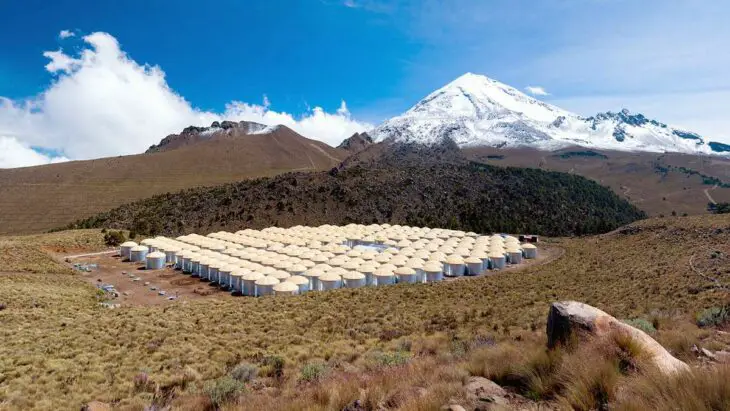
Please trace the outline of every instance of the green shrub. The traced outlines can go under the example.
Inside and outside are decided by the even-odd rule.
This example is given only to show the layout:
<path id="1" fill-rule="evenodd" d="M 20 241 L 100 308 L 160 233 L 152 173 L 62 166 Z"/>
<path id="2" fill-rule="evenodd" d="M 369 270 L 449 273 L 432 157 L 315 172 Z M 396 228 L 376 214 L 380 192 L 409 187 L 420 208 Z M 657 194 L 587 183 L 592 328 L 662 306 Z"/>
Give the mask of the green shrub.
<path id="1" fill-rule="evenodd" d="M 702 327 L 719 326 L 727 323 L 730 318 L 730 313 L 726 307 L 712 307 L 701 312 L 697 314 L 696 321 L 698 326 Z"/>
<path id="2" fill-rule="evenodd" d="M 375 359 L 378 364 L 386 367 L 397 366 L 403 365 L 409 362 L 410 358 L 410 353 L 403 351 L 397 351 L 393 352 L 380 352 L 375 355 Z"/>
<path id="3" fill-rule="evenodd" d="M 264 368 L 262 368 L 262 374 L 274 378 L 279 379 L 283 378 L 285 361 L 282 357 L 278 356 L 268 356 L 263 359 Z"/>
<path id="4" fill-rule="evenodd" d="M 636 319 L 622 320 L 622 322 L 643 331 L 648 334 L 653 334 L 657 331 L 655 327 L 652 323 L 645 319 L 641 318 L 634 318 Z"/>
<path id="5" fill-rule="evenodd" d="M 126 237 L 122 231 L 116 231 L 113 230 L 105 232 L 104 237 L 104 243 L 108 246 L 117 246 L 121 244 L 126 241 Z"/>
<path id="6" fill-rule="evenodd" d="M 243 382 L 249 382 L 256 378 L 258 374 L 258 369 L 255 365 L 243 362 L 239 364 L 231 370 L 230 374 L 232 378 L 238 381 Z"/>
<path id="7" fill-rule="evenodd" d="M 204 386 L 203 391 L 209 398 L 211 402 L 216 408 L 220 408 L 223 404 L 232 400 L 242 392 L 244 388 L 244 384 L 229 376 L 225 376 L 208 382 Z"/>
<path id="8" fill-rule="evenodd" d="M 318 381 L 326 374 L 327 370 L 326 364 L 322 363 L 310 363 L 304 365 L 301 369 L 300 376 L 300 380 L 308 382 Z"/>

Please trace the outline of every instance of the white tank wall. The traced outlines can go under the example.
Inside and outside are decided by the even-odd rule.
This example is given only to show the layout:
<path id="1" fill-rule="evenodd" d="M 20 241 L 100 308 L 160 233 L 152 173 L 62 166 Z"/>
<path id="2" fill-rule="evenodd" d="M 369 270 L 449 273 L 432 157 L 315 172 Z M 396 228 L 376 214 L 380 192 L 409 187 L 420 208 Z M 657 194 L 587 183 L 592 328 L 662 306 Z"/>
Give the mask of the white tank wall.
<path id="1" fill-rule="evenodd" d="M 146 269 L 150 270 L 154 270 L 163 269 L 165 266 L 165 257 L 151 257 L 147 256 L 146 259 Z"/>
<path id="2" fill-rule="evenodd" d="M 537 258 L 538 252 L 537 248 L 524 248 L 524 250 L 525 258 L 529 259 L 533 259 Z"/>
<path id="3" fill-rule="evenodd" d="M 506 259 L 503 255 L 499 257 L 490 257 L 491 263 L 493 269 L 504 269 L 506 264 Z"/>
<path id="4" fill-rule="evenodd" d="M 130 251 L 130 261 L 135 262 L 140 262 L 145 261 L 146 255 L 148 254 L 148 250 L 146 248 L 143 250 L 134 250 Z"/>
<path id="5" fill-rule="evenodd" d="M 434 272 L 430 272 L 426 271 L 425 274 L 425 282 L 438 282 L 443 280 L 443 271 Z"/>
<path id="6" fill-rule="evenodd" d="M 366 278 L 361 278 L 357 279 L 345 279 L 343 280 L 345 288 L 357 288 L 364 287 L 366 284 Z"/>
<path id="7" fill-rule="evenodd" d="M 464 275 L 465 273 L 466 268 L 465 264 L 461 263 L 457 264 L 451 264 L 447 263 L 446 265 L 448 268 L 447 275 L 453 277 L 459 277 Z"/>
<path id="8" fill-rule="evenodd" d="M 466 272 L 467 275 L 474 276 L 480 275 L 483 271 L 483 264 L 481 259 L 479 263 L 467 263 Z"/>

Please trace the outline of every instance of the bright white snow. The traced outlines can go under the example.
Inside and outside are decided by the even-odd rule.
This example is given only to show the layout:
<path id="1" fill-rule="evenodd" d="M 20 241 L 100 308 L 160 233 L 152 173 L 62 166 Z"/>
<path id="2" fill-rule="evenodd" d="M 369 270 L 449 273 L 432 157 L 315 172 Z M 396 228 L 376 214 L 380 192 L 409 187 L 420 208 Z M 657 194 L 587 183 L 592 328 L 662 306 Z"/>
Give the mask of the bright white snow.
<path id="1" fill-rule="evenodd" d="M 387 120 L 370 133 L 375 141 L 392 138 L 398 141 L 432 144 L 439 142 L 446 137 L 450 137 L 460 146 L 493 146 L 506 147 L 527 146 L 548 150 L 574 145 L 602 149 L 658 152 L 713 153 L 702 139 L 682 138 L 674 133 L 682 131 L 651 120 L 636 117 L 627 112 L 598 115 L 594 118 L 585 118 L 529 96 L 514 88 L 482 75 L 467 73 L 440 89 L 433 92 L 402 115 Z"/>

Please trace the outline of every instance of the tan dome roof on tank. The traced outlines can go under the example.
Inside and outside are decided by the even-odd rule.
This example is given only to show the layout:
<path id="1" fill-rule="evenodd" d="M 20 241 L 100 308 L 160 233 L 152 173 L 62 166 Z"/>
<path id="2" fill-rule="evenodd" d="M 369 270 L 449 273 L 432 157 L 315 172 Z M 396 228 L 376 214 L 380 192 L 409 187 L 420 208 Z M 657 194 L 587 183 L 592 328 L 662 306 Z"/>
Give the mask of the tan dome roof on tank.
<path id="1" fill-rule="evenodd" d="M 429 259 L 432 260 L 438 261 L 445 262 L 447 258 L 447 256 L 445 253 L 438 251 L 430 254 Z"/>
<path id="2" fill-rule="evenodd" d="M 255 283 L 257 285 L 275 285 L 280 283 L 281 282 L 277 279 L 273 277 L 267 276 L 263 276 L 256 280 Z"/>
<path id="3" fill-rule="evenodd" d="M 280 280 L 283 280 L 292 276 L 291 275 L 290 273 L 282 270 L 277 270 L 269 274 L 269 276 L 276 278 Z"/>
<path id="4" fill-rule="evenodd" d="M 535 249 L 538 247 L 534 245 L 529 243 L 525 243 L 527 244 L 523 244 L 522 247 L 524 249 Z"/>
<path id="5" fill-rule="evenodd" d="M 154 259 L 155 258 L 165 258 L 166 256 L 165 254 L 161 252 L 156 251 L 151 253 L 150 253 L 145 257 Z"/>
<path id="6" fill-rule="evenodd" d="M 441 263 L 435 262 L 428 262 L 423 266 L 423 270 L 426 272 L 432 273 L 437 272 L 442 272 L 443 270 L 443 266 Z"/>
<path id="7" fill-rule="evenodd" d="M 373 275 L 377 277 L 392 277 L 396 274 L 394 274 L 394 270 L 387 268 L 381 267 L 374 271 Z"/>
<path id="8" fill-rule="evenodd" d="M 447 257 L 445 262 L 448 264 L 464 264 L 464 260 L 462 256 L 454 254 Z"/>
<path id="9" fill-rule="evenodd" d="M 295 275 L 297 276 L 292 276 L 285 279 L 284 281 L 287 282 L 297 285 L 297 286 L 307 284 L 309 283 L 309 279 L 303 276 Z"/>
<path id="10" fill-rule="evenodd" d="M 378 269 L 380 265 L 376 265 L 371 263 L 364 263 L 359 266 L 358 265 L 357 271 L 362 272 L 366 272 L 371 273 Z"/>
<path id="11" fill-rule="evenodd" d="M 505 257 L 503 253 L 490 252 L 489 257 L 490 258 L 503 258 Z"/>
<path id="12" fill-rule="evenodd" d="M 341 281 L 342 277 L 338 274 L 333 272 L 327 272 L 320 276 L 319 279 L 322 282 L 328 282 Z"/>
<path id="13" fill-rule="evenodd" d="M 245 276 L 253 272 L 249 269 L 245 268 L 240 268 L 233 270 L 231 273 L 231 275 L 235 276 L 239 276 L 243 278 Z"/>
<path id="14" fill-rule="evenodd" d="M 467 264 L 480 264 L 483 262 L 482 259 L 474 256 L 471 256 L 467 258 L 463 261 Z"/>
<path id="15" fill-rule="evenodd" d="M 422 269 L 425 263 L 425 261 L 419 258 L 412 258 L 407 261 L 407 267 L 408 267 L 415 269 Z"/>
<path id="16" fill-rule="evenodd" d="M 397 275 L 415 275 L 416 271 L 412 268 L 403 266 L 404 267 L 399 267 L 393 272 Z"/>
<path id="17" fill-rule="evenodd" d="M 348 271 L 343 274 L 342 273 L 342 278 L 346 280 L 361 280 L 367 277 L 364 274 L 357 271 Z"/>
<path id="18" fill-rule="evenodd" d="M 138 245 L 131 248 L 131 251 L 134 252 L 148 251 L 150 249 L 147 247 L 142 245 Z"/>

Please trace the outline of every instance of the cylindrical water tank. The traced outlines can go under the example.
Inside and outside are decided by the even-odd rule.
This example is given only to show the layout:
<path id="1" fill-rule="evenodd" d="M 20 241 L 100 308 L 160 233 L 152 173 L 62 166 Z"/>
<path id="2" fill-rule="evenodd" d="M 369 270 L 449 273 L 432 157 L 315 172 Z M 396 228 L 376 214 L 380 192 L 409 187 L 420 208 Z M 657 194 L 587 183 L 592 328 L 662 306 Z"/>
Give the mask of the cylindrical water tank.
<path id="1" fill-rule="evenodd" d="M 155 270 L 164 268 L 166 259 L 165 254 L 161 252 L 153 252 L 146 255 L 146 269 L 151 270 Z"/>
<path id="2" fill-rule="evenodd" d="M 175 264 L 176 260 L 176 253 L 180 251 L 181 250 L 177 247 L 165 247 L 166 261 L 167 263 L 171 264 Z"/>
<path id="3" fill-rule="evenodd" d="M 537 248 L 535 245 L 527 243 L 522 246 L 523 252 L 524 250 L 524 255 L 526 259 L 533 259 L 537 258 L 538 252 Z"/>
<path id="4" fill-rule="evenodd" d="M 197 253 L 191 255 L 191 274 L 194 276 L 198 276 L 200 271 L 200 260 L 204 258 L 205 258 L 205 256 L 201 254 Z"/>
<path id="5" fill-rule="evenodd" d="M 417 282 L 425 282 L 425 273 L 423 268 L 425 261 L 419 258 L 413 258 L 409 259 L 407 263 L 407 267 L 414 269 L 418 278 Z"/>
<path id="6" fill-rule="evenodd" d="M 280 296 L 290 296 L 299 294 L 299 288 L 296 284 L 289 282 L 284 281 L 277 284 L 273 285 L 273 291 L 275 295 Z"/>
<path id="7" fill-rule="evenodd" d="M 449 276 L 456 277 L 463 276 L 465 271 L 465 263 L 463 259 L 460 255 L 454 255 L 449 256 L 446 260 L 446 265 L 448 269 L 446 273 Z"/>
<path id="8" fill-rule="evenodd" d="M 443 280 L 443 264 L 439 262 L 435 262 L 431 261 L 433 262 L 428 262 L 424 265 L 423 269 L 425 274 L 425 282 L 437 282 Z"/>
<path id="9" fill-rule="evenodd" d="M 306 277 L 298 275 L 289 277 L 284 282 L 289 282 L 295 284 L 299 289 L 299 294 L 303 294 L 309 291 L 310 280 Z"/>
<path id="10" fill-rule="evenodd" d="M 218 279 L 217 283 L 220 288 L 230 288 L 230 280 L 231 274 L 235 268 L 228 264 L 222 264 L 218 269 Z"/>
<path id="11" fill-rule="evenodd" d="M 378 267 L 375 263 L 367 262 L 362 264 L 358 267 L 357 271 L 365 275 L 366 279 L 366 285 L 374 285 L 374 273 Z"/>
<path id="12" fill-rule="evenodd" d="M 366 276 L 360 272 L 354 271 L 349 271 L 341 275 L 344 283 L 344 287 L 349 288 L 357 288 L 362 287 L 366 285 Z"/>
<path id="13" fill-rule="evenodd" d="M 129 261 L 131 258 L 131 249 L 138 246 L 139 245 L 135 242 L 131 241 L 127 241 L 127 242 L 122 243 L 120 247 L 120 256 L 123 262 L 124 261 Z"/>
<path id="14" fill-rule="evenodd" d="M 504 254 L 502 253 L 495 252 L 491 252 L 489 255 L 491 265 L 492 269 L 504 269 L 504 268 L 506 264 L 506 258 Z"/>
<path id="15" fill-rule="evenodd" d="M 175 253 L 175 256 L 174 269 L 178 270 L 182 270 L 183 264 L 183 257 L 187 255 L 190 251 L 186 249 L 181 249 Z"/>
<path id="16" fill-rule="evenodd" d="M 233 293 L 243 294 L 243 276 L 251 272 L 250 270 L 246 269 L 239 268 L 231 272 L 230 291 L 235 292 Z"/>
<path id="17" fill-rule="evenodd" d="M 245 296 L 256 296 L 256 281 L 264 277 L 261 273 L 253 271 L 244 275 L 242 278 L 242 287 L 243 289 L 242 294 Z"/>
<path id="18" fill-rule="evenodd" d="M 465 260 L 466 266 L 466 275 L 473 276 L 480 275 L 483 271 L 483 260 L 475 256 L 470 256 Z"/>
<path id="19" fill-rule="evenodd" d="M 269 276 L 265 276 L 255 281 L 256 291 L 256 296 L 263 296 L 272 295 L 274 286 L 281 282 L 277 279 Z"/>
<path id="20" fill-rule="evenodd" d="M 209 263 L 210 264 L 211 263 L 211 259 L 209 257 L 205 257 L 200 260 L 199 264 L 198 277 L 203 278 L 208 278 Z"/>
<path id="21" fill-rule="evenodd" d="M 374 285 L 378 286 L 394 284 L 396 278 L 392 268 L 382 267 L 382 266 L 376 270 L 373 274 L 374 280 Z"/>
<path id="22" fill-rule="evenodd" d="M 397 268 L 394 272 L 397 277 L 398 283 L 418 283 L 418 276 L 416 270 L 409 267 L 402 266 Z"/>
<path id="23" fill-rule="evenodd" d="M 325 274 L 321 268 L 313 267 L 304 272 L 304 277 L 308 278 L 309 282 L 309 289 L 315 291 L 320 289 L 319 282 L 319 277 Z"/>
<path id="24" fill-rule="evenodd" d="M 340 275 L 333 272 L 328 272 L 323 275 L 319 277 L 319 282 L 320 290 L 325 291 L 340 288 L 342 280 Z"/>
<path id="25" fill-rule="evenodd" d="M 208 276 L 206 279 L 210 282 L 217 283 L 218 281 L 219 268 L 224 265 L 225 265 L 225 263 L 220 261 L 221 260 L 214 260 L 210 262 L 208 269 Z"/>
<path id="26" fill-rule="evenodd" d="M 510 264 L 520 264 L 522 261 L 523 253 L 521 252 L 523 251 L 518 248 L 514 248 L 510 247 L 511 248 L 508 248 L 507 252 L 509 256 Z"/>
<path id="27" fill-rule="evenodd" d="M 145 261 L 146 256 L 148 252 L 148 247 L 140 245 L 138 246 L 132 247 L 130 251 L 130 261 L 135 262 L 140 262 Z"/>

